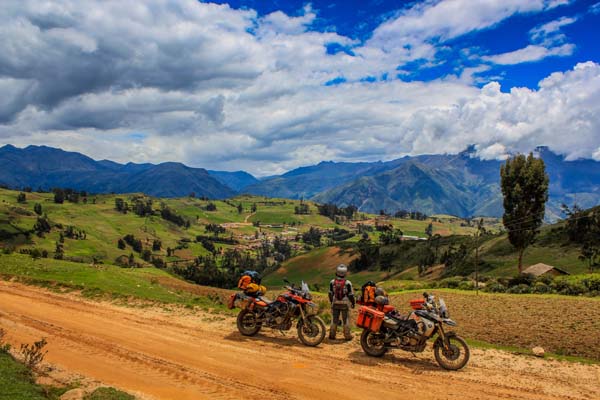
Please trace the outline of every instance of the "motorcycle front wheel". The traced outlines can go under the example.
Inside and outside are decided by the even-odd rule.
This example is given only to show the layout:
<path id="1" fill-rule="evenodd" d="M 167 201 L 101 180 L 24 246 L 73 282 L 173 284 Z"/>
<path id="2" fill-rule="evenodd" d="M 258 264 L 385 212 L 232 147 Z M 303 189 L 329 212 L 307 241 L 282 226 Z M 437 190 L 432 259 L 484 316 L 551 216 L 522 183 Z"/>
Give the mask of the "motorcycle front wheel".
<path id="1" fill-rule="evenodd" d="M 304 320 L 300 320 L 297 327 L 298 336 L 301 341 L 304 345 L 313 347 L 318 345 L 324 340 L 325 336 L 326 328 L 324 323 L 320 317 L 314 316 L 309 316 Z"/>
<path id="2" fill-rule="evenodd" d="M 458 370 L 464 367 L 468 363 L 470 356 L 470 350 L 465 340 L 458 336 L 448 336 L 447 339 L 449 343 L 449 347 L 447 350 L 444 346 L 440 338 L 434 347 L 434 351 L 435 359 L 442 368 L 449 370 Z"/>
<path id="3" fill-rule="evenodd" d="M 367 329 L 365 329 L 361 335 L 361 346 L 363 350 L 367 355 L 375 357 L 382 357 L 388 350 L 384 342 L 384 336 L 381 334 L 373 332 Z"/>
<path id="4" fill-rule="evenodd" d="M 254 336 L 261 330 L 262 324 L 257 321 L 257 317 L 255 313 L 247 309 L 243 309 L 238 315 L 237 320 L 237 326 L 240 333 L 245 336 Z"/>

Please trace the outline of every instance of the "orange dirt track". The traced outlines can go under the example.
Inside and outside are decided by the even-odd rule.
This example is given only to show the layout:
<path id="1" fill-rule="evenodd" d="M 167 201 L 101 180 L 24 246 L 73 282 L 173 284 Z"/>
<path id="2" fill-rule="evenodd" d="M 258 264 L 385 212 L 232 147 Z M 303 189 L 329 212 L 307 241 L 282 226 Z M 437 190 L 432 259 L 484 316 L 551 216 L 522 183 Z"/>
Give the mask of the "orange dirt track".
<path id="1" fill-rule="evenodd" d="M 429 351 L 416 357 L 400 351 L 392 352 L 381 359 L 369 358 L 362 353 L 357 337 L 350 343 L 323 344 L 317 348 L 309 348 L 299 344 L 294 331 L 283 336 L 278 332 L 267 331 L 254 338 L 245 338 L 237 333 L 234 318 L 179 309 L 169 310 L 158 308 L 135 309 L 84 300 L 74 295 L 62 295 L 12 282 L 0 281 L 0 326 L 7 330 L 9 342 L 15 345 L 45 337 L 49 341 L 46 362 L 130 392 L 143 399 L 362 399 L 366 397 L 384 399 L 600 399 L 600 366 L 551 361 L 491 350 L 473 350 L 470 364 L 461 372 L 445 372 L 438 367 Z"/>

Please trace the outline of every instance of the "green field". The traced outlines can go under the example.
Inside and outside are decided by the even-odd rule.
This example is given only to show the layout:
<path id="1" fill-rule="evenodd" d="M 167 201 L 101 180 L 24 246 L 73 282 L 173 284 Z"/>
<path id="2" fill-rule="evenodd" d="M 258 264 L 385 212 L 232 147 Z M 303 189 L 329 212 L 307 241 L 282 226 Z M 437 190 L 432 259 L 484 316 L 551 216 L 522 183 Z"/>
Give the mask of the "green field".
<path id="1" fill-rule="evenodd" d="M 208 224 L 222 224 L 227 230 L 221 236 L 234 238 L 242 248 L 248 247 L 258 235 L 271 240 L 278 234 L 294 242 L 299 235 L 313 227 L 323 231 L 337 227 L 352 231 L 357 223 L 390 224 L 403 231 L 406 235 L 425 236 L 425 230 L 429 223 L 433 224 L 434 232 L 444 235 L 460 233 L 467 234 L 473 230 L 460 219 L 453 218 L 418 221 L 389 218 L 378 220 L 372 215 L 358 214 L 360 220 L 336 222 L 318 213 L 316 203 L 306 202 L 311 213 L 297 216 L 294 211 L 300 204 L 300 200 L 278 199 L 244 195 L 228 200 L 203 200 L 195 198 L 152 199 L 155 216 L 140 217 L 130 210 L 125 215 L 115 209 L 115 199 L 120 198 L 131 206 L 137 194 L 107 195 L 88 195 L 85 203 L 82 198 L 78 203 L 55 204 L 53 193 L 26 193 L 26 203 L 17 203 L 18 192 L 0 188 L 0 248 L 10 248 L 16 251 L 36 249 L 47 252 L 52 258 L 61 234 L 69 226 L 86 233 L 85 239 L 64 238 L 63 246 L 65 258 L 75 261 L 90 263 L 95 260 L 107 264 L 114 264 L 119 257 L 134 255 L 135 262 L 140 265 L 150 265 L 128 246 L 124 249 L 117 248 L 117 241 L 129 233 L 142 240 L 144 249 L 151 249 L 153 240 L 158 239 L 161 243 L 161 250 L 152 250 L 153 256 L 166 259 L 167 248 L 178 249 L 168 260 L 191 260 L 198 256 L 208 255 L 208 251 L 201 245 L 193 243 L 197 235 L 208 235 L 204 227 Z M 38 217 L 34 210 L 36 204 L 41 205 L 43 214 L 47 215 L 53 229 L 39 238 L 32 231 Z M 161 218 L 160 211 L 162 203 L 189 222 L 188 228 L 178 226 Z M 369 234 L 374 241 L 378 240 L 379 233 L 375 230 Z M 216 205 L 216 210 L 208 212 L 206 208 L 209 203 Z M 222 249 L 232 246 L 217 244 Z M 358 240 L 358 234 L 349 240 Z M 304 247 L 301 241 L 296 248 Z"/>
<path id="2" fill-rule="evenodd" d="M 121 299 L 125 300 L 132 298 L 162 303 L 171 303 L 208 308 L 223 308 L 221 302 L 216 302 L 205 296 L 178 288 L 180 280 L 157 268 L 124 268 L 107 265 L 89 265 L 61 260 L 45 259 L 32 260 L 30 256 L 13 254 L 11 255 L 0 255 L 0 277 L 9 278 L 17 278 L 27 283 L 33 283 L 38 285 L 79 290 L 85 295 L 90 297 L 107 295 L 114 299 Z M 210 290 L 205 290 L 204 295 L 212 294 Z M 215 294 L 219 293 L 217 288 L 213 290 Z"/>

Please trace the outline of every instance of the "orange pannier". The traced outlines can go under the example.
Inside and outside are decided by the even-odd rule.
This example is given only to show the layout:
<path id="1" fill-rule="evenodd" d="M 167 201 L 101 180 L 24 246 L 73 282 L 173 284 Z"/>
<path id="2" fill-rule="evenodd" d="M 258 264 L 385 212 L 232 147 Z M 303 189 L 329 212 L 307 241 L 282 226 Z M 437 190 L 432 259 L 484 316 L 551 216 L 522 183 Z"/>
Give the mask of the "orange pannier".
<path id="1" fill-rule="evenodd" d="M 237 293 L 233 293 L 235 294 L 231 294 L 228 300 L 227 307 L 230 309 L 234 309 L 235 307 L 235 302 L 237 298 Z"/>
<path id="2" fill-rule="evenodd" d="M 425 300 L 421 299 L 410 300 L 410 305 L 413 310 L 419 310 L 423 309 L 423 305 L 425 304 Z"/>
<path id="3" fill-rule="evenodd" d="M 384 313 L 370 307 L 366 306 L 362 306 L 359 310 L 358 317 L 356 325 L 359 327 L 371 330 L 369 331 L 377 332 L 380 330 L 384 317 Z"/>

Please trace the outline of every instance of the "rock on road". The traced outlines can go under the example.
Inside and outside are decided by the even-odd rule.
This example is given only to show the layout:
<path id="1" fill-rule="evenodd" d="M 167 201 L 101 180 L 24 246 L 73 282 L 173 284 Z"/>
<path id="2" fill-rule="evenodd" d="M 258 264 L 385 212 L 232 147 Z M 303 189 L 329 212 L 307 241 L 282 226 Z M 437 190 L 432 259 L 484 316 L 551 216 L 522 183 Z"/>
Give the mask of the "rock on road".
<path id="1" fill-rule="evenodd" d="M 125 390 L 143 399 L 363 399 L 367 396 L 383 399 L 415 398 L 428 399 L 600 399 L 600 366 L 545 360 L 500 351 L 473 349 L 470 363 L 463 371 L 449 372 L 441 370 L 434 361 L 430 349 L 416 357 L 401 351 L 391 352 L 379 360 L 363 354 L 357 338 L 347 343 L 324 343 L 315 349 L 300 345 L 293 330 L 283 336 L 278 332 L 266 331 L 253 338 L 242 337 L 237 331 L 232 317 L 177 308 L 168 309 L 156 307 L 136 308 L 86 300 L 73 294 L 58 294 L 38 288 L 0 280 L 0 324 L 8 333 L 8 341 L 15 345 L 47 337 L 49 350 L 46 361 L 59 367 Z"/>

